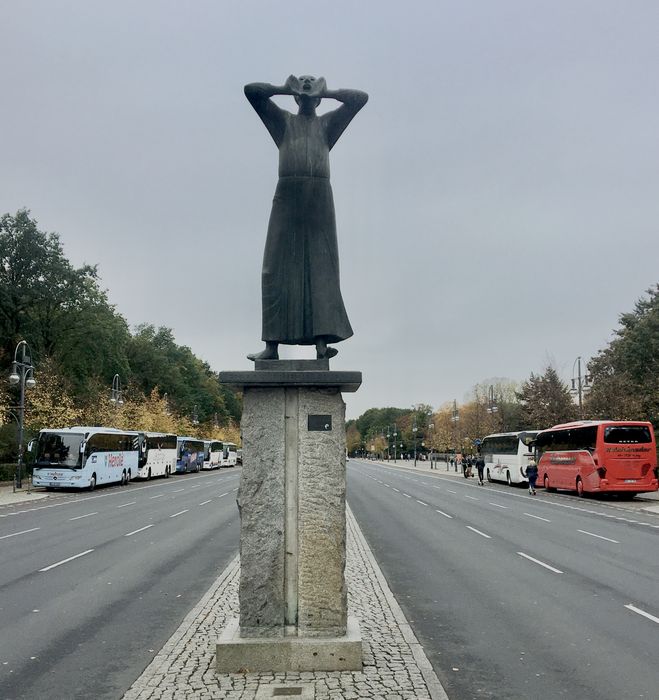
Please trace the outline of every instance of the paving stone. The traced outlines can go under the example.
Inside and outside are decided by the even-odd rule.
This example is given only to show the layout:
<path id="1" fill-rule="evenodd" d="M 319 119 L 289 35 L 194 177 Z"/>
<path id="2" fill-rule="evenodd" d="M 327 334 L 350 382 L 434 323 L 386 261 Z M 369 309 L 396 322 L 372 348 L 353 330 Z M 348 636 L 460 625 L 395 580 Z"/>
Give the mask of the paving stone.
<path id="1" fill-rule="evenodd" d="M 126 693 L 123 700 L 180 700 L 184 698 L 199 700 L 253 700 L 260 689 L 272 684 L 313 685 L 316 700 L 356 700 L 363 697 L 372 700 L 396 700 L 447 699 L 434 674 L 423 673 L 415 660 L 414 651 L 406 641 L 397 621 L 401 619 L 400 608 L 394 616 L 384 580 L 352 515 L 347 513 L 347 555 L 346 574 L 349 614 L 359 618 L 363 644 L 363 670 L 359 672 L 307 672 L 227 674 L 215 674 L 215 643 L 227 621 L 238 614 L 238 590 L 240 571 L 237 557 L 221 574 L 195 608 L 191 611 L 152 662 Z M 426 680 L 430 676 L 431 691 Z"/>

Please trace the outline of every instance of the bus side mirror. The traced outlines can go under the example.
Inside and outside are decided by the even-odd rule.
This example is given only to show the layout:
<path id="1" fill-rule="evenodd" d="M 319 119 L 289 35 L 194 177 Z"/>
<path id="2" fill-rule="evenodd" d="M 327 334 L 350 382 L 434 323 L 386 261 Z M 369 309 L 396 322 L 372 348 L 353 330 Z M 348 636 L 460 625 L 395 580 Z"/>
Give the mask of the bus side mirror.
<path id="1" fill-rule="evenodd" d="M 86 441 L 84 440 L 82 441 L 81 441 L 79 450 L 81 454 L 85 452 L 86 446 Z"/>
<path id="2" fill-rule="evenodd" d="M 519 439 L 525 446 L 529 447 L 533 447 L 535 444 L 534 436 L 527 432 L 521 432 L 519 435 Z"/>
<path id="3" fill-rule="evenodd" d="M 35 444 L 35 442 L 34 440 L 30 440 L 27 446 L 27 451 L 29 452 L 33 452 Z"/>

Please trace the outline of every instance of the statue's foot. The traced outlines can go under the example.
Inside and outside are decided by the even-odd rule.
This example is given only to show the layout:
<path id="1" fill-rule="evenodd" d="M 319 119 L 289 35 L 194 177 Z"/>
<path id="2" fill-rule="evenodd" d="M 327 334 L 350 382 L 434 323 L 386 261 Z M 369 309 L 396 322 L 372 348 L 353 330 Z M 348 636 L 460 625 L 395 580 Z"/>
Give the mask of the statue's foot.
<path id="1" fill-rule="evenodd" d="M 259 353 L 248 354 L 246 358 L 252 361 L 263 360 L 279 360 L 278 349 L 276 348 L 271 348 L 267 347 Z"/>
<path id="2" fill-rule="evenodd" d="M 317 359 L 328 359 L 333 357 L 338 354 L 338 350 L 332 347 L 326 346 L 324 350 L 317 349 Z"/>

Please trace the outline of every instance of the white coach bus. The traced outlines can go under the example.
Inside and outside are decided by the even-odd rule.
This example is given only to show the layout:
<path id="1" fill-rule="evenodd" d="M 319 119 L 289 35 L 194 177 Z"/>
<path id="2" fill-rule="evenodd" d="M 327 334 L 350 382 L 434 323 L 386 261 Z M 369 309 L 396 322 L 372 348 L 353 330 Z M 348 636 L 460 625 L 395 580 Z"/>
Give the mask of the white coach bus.
<path id="1" fill-rule="evenodd" d="M 223 442 L 216 440 L 204 440 L 204 459 L 202 469 L 209 470 L 220 468 L 222 463 L 223 455 Z"/>
<path id="2" fill-rule="evenodd" d="M 87 488 L 92 491 L 97 485 L 118 482 L 125 484 L 138 473 L 139 447 L 139 432 L 124 431 L 103 427 L 85 427 L 77 426 L 72 428 L 40 430 L 39 437 L 29 443 L 28 449 L 32 454 L 32 485 L 50 488 Z"/>
<path id="3" fill-rule="evenodd" d="M 237 465 L 237 447 L 234 443 L 228 442 L 223 443 L 224 446 L 222 462 L 222 467 L 232 467 Z"/>
<path id="4" fill-rule="evenodd" d="M 506 483 L 510 486 L 527 482 L 523 472 L 528 462 L 529 443 L 537 436 L 539 431 L 523 431 L 521 432 L 511 432 L 488 435 L 481 441 L 480 452 L 485 464 L 484 470 L 487 481 L 501 481 Z"/>
<path id="5" fill-rule="evenodd" d="M 163 476 L 167 478 L 176 471 L 177 453 L 177 435 L 151 432 L 140 433 L 139 444 L 140 453 L 139 458 L 137 477 L 147 479 L 154 477 Z"/>

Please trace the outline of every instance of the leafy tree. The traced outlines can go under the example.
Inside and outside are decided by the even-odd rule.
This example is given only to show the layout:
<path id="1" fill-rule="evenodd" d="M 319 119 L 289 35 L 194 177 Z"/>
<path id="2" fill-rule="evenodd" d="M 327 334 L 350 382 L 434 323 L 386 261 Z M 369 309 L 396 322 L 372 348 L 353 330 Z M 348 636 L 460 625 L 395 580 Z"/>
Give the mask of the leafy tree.
<path id="1" fill-rule="evenodd" d="M 576 419 L 576 409 L 568 388 L 561 380 L 556 370 L 551 366 L 546 369 L 544 374 L 539 376 L 532 373 L 528 380 L 524 382 L 518 395 L 522 406 L 521 417 L 523 425 L 530 428 L 547 428 L 557 424 L 570 421 Z"/>
<path id="2" fill-rule="evenodd" d="M 60 373 L 52 358 L 46 358 L 39 363 L 38 380 L 35 387 L 26 392 L 25 428 L 29 433 L 36 434 L 44 425 L 55 428 L 68 427 L 81 423 L 82 413 L 71 391 L 70 383 Z"/>
<path id="3" fill-rule="evenodd" d="M 355 424 L 359 432 L 367 443 L 370 438 L 387 430 L 387 426 L 392 426 L 409 413 L 409 409 L 391 408 L 373 408 L 369 409 L 356 420 Z"/>
<path id="4" fill-rule="evenodd" d="M 362 437 L 354 421 L 349 421 L 346 427 L 346 448 L 349 454 L 352 454 L 359 450 L 363 447 Z"/>
<path id="5" fill-rule="evenodd" d="M 604 419 L 651 420 L 655 427 L 659 429 L 659 284 L 647 291 L 647 296 L 637 301 L 633 311 L 620 315 L 620 328 L 614 331 L 616 337 L 590 361 L 588 367 L 592 380 L 592 387 L 585 400 L 585 411 L 590 417 Z"/>

